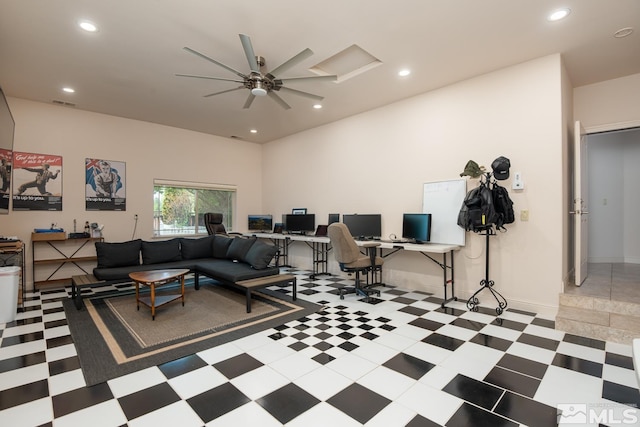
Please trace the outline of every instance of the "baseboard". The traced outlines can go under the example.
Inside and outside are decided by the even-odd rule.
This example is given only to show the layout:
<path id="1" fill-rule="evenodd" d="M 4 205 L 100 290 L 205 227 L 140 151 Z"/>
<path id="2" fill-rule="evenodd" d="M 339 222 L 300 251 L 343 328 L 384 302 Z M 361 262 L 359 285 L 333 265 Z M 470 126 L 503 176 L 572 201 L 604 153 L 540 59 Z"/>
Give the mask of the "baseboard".
<path id="1" fill-rule="evenodd" d="M 624 258 L 625 257 L 589 257 L 588 260 L 589 263 L 622 263 L 626 262 Z"/>

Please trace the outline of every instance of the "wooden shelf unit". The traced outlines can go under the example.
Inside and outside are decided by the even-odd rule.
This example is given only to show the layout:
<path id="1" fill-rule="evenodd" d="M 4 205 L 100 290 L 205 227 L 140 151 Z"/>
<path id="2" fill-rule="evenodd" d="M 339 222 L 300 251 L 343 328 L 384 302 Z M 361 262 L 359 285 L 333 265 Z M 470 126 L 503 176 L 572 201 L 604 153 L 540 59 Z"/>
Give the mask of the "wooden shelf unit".
<path id="1" fill-rule="evenodd" d="M 91 263 L 97 261 L 97 256 L 93 255 L 78 255 L 90 242 L 103 241 L 103 237 L 73 238 L 67 238 L 64 232 L 54 232 L 50 233 L 32 233 L 31 239 L 32 269 L 32 274 L 34 290 L 37 290 L 38 285 L 57 284 L 62 284 L 71 283 L 72 274 L 63 277 L 53 278 L 64 265 L 73 265 L 76 270 L 80 270 L 85 274 L 91 274 L 82 264 Z M 61 257 L 49 258 L 42 258 L 38 259 L 36 255 L 36 248 L 40 246 L 46 246 L 53 249 L 55 254 L 61 255 Z M 36 280 L 36 276 L 37 266 L 42 266 L 45 265 L 58 265 L 44 280 Z"/>

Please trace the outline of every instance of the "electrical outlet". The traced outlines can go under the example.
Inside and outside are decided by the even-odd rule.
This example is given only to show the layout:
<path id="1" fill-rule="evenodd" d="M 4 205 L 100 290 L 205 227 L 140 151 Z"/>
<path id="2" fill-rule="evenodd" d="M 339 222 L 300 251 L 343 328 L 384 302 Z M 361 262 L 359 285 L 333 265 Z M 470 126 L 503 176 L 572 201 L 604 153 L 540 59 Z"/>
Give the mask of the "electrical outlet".
<path id="1" fill-rule="evenodd" d="M 520 215 L 520 217 L 521 221 L 526 222 L 524 221 L 529 221 L 529 210 L 521 210 Z"/>

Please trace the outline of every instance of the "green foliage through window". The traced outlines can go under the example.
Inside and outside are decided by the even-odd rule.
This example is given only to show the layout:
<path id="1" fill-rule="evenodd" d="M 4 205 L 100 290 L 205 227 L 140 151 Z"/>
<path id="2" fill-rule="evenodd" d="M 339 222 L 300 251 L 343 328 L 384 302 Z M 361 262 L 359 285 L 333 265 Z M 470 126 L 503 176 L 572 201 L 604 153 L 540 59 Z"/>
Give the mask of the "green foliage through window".
<path id="1" fill-rule="evenodd" d="M 224 188 L 218 188 L 204 184 L 200 186 L 195 184 L 190 185 L 178 184 L 160 184 L 156 182 L 154 186 L 154 236 L 195 235 L 208 234 L 203 220 L 205 212 L 223 213 L 223 222 L 227 230 L 233 230 L 232 220 L 236 189 Z"/>

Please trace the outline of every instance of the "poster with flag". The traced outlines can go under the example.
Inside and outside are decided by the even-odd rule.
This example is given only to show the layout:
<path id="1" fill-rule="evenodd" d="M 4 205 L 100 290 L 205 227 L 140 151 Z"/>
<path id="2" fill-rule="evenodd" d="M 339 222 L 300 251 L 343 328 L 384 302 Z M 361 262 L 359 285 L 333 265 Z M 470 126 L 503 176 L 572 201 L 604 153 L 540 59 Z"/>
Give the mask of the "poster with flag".
<path id="1" fill-rule="evenodd" d="M 39 210 L 62 211 L 62 157 L 57 155 L 17 152 L 13 152 L 13 175 L 12 184 L 13 192 L 13 211 Z"/>
<path id="2" fill-rule="evenodd" d="M 86 210 L 99 211 L 105 210 L 122 211 L 126 211 L 126 166 L 125 162 L 100 159 L 85 158 L 85 196 Z"/>

